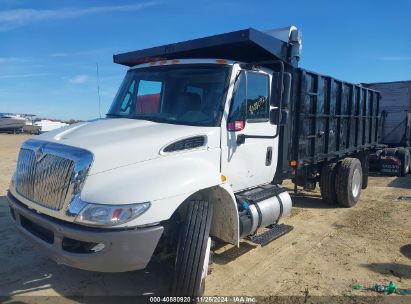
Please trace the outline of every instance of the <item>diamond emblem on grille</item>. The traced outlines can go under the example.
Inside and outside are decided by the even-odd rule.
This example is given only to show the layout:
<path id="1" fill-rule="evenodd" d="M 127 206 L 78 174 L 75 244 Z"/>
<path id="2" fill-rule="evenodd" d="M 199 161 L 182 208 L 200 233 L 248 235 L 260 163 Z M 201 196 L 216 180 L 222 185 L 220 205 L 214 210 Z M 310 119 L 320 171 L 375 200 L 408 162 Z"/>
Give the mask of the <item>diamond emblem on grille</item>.
<path id="1" fill-rule="evenodd" d="M 43 149 L 44 145 L 39 146 L 35 151 L 35 154 L 36 162 L 39 162 L 44 158 L 45 154 L 43 153 Z"/>

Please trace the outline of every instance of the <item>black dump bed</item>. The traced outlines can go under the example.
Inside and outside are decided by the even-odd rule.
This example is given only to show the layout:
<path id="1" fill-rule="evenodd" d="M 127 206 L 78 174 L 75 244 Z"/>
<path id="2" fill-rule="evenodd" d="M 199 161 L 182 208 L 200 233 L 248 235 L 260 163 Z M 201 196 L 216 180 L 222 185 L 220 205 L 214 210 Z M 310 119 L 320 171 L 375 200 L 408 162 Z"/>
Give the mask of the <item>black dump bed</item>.
<path id="1" fill-rule="evenodd" d="M 284 72 L 290 73 L 292 77 L 291 90 L 291 103 L 284 108 L 288 113 L 288 119 L 285 125 L 281 127 L 278 161 L 278 168 L 279 180 L 293 172 L 289 162 L 296 161 L 301 168 L 369 149 L 377 144 L 379 105 L 380 94 L 368 88 L 338 80 L 323 75 L 298 68 L 300 45 L 300 39 L 299 32 L 291 26 L 287 41 L 284 37 L 259 31 L 252 28 L 208 37 L 114 55 L 114 62 L 122 65 L 133 66 L 137 64 L 166 59 L 203 58 L 225 59 L 255 64 L 268 67 L 280 73 L 279 60 L 284 64 Z"/>
<path id="2" fill-rule="evenodd" d="M 294 121 L 291 134 L 293 158 L 303 164 L 311 164 L 357 152 L 363 149 L 369 149 L 377 144 L 378 136 L 379 103 L 380 97 L 379 93 L 368 88 L 338 80 L 328 76 L 301 69 L 296 69 L 294 75 L 294 108 L 292 109 Z"/>

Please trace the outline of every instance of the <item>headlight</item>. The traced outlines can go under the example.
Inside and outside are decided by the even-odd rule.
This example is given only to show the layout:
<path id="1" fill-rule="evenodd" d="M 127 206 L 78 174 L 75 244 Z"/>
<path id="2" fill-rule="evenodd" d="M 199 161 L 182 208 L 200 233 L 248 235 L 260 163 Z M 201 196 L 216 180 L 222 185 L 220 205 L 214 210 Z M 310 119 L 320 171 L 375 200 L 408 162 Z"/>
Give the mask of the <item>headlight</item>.
<path id="1" fill-rule="evenodd" d="M 125 205 L 111 205 L 95 204 L 87 203 L 85 207 L 80 211 L 75 219 L 75 222 L 81 223 L 94 226 L 111 226 L 121 224 L 132 220 L 136 218 L 143 213 L 150 207 L 150 202 L 135 204 Z"/>

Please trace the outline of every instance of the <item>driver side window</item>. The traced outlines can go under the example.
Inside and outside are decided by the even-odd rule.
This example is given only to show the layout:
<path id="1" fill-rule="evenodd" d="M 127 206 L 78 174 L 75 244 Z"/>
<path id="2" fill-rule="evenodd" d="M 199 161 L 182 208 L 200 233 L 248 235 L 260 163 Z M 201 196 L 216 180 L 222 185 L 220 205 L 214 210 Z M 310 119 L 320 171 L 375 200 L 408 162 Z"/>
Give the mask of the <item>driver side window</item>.
<path id="1" fill-rule="evenodd" d="M 244 129 L 246 121 L 250 123 L 256 122 L 267 121 L 269 117 L 269 79 L 268 75 L 254 72 L 241 71 L 235 84 L 233 96 L 230 111 L 227 122 L 228 122 L 228 131 L 238 131 Z"/>
<path id="2" fill-rule="evenodd" d="M 248 122 L 267 121 L 269 117 L 269 104 L 268 100 L 269 84 L 269 78 L 267 75 L 253 72 L 247 72 L 247 113 L 246 117 Z"/>

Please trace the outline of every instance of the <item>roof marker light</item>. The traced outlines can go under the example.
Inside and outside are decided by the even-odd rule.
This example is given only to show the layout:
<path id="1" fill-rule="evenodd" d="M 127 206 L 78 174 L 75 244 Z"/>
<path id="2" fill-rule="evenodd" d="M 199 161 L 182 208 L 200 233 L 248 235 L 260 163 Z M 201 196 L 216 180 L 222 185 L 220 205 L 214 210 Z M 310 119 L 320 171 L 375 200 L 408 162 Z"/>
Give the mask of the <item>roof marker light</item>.
<path id="1" fill-rule="evenodd" d="M 216 59 L 216 63 L 222 64 L 226 64 L 227 62 L 227 60 L 221 59 Z"/>

